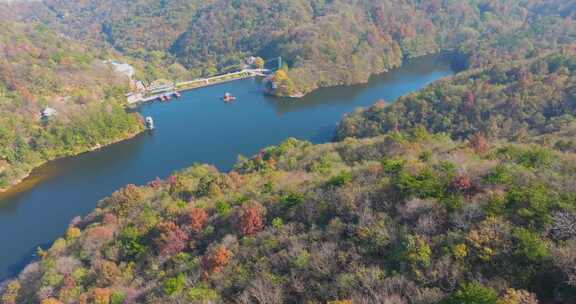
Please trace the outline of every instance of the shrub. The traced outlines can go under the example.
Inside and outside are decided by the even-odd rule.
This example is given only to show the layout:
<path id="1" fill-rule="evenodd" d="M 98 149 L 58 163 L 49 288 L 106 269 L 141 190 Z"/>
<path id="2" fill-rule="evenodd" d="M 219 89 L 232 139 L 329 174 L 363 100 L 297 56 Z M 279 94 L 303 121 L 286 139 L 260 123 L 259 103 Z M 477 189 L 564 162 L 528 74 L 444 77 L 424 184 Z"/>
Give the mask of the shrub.
<path id="1" fill-rule="evenodd" d="M 81 231 L 79 228 L 75 227 L 69 227 L 66 232 L 66 240 L 70 241 L 71 240 L 78 238 L 80 235 L 81 237 Z"/>
<path id="2" fill-rule="evenodd" d="M 434 174 L 430 169 L 423 169 L 418 175 L 414 176 L 404 172 L 401 172 L 393 181 L 394 185 L 404 198 L 409 197 L 412 195 L 422 199 L 429 198 L 440 198 L 444 195 L 446 187 L 439 177 Z"/>
<path id="3" fill-rule="evenodd" d="M 486 262 L 492 260 L 494 256 L 508 252 L 507 251 L 509 246 L 510 230 L 510 224 L 499 217 L 489 217 L 480 223 L 476 229 L 472 229 L 468 234 L 468 239 L 478 258 L 482 261 Z"/>
<path id="4" fill-rule="evenodd" d="M 187 294 L 188 298 L 188 300 L 192 301 L 196 301 L 204 303 L 209 302 L 216 301 L 220 298 L 218 293 L 217 291 L 203 286 L 204 285 L 200 285 L 190 289 Z"/>
<path id="5" fill-rule="evenodd" d="M 530 226 L 536 228 L 543 229 L 547 224 L 551 222 L 551 216 L 550 209 L 552 206 L 554 195 L 549 190 L 549 188 L 543 185 L 531 185 L 526 187 L 511 189 L 508 194 L 508 206 L 514 213 L 517 216 Z"/>
<path id="6" fill-rule="evenodd" d="M 293 263 L 295 267 L 302 270 L 303 269 L 307 269 L 310 263 L 310 259 L 311 257 L 310 253 L 306 250 L 302 250 L 295 258 Z"/>
<path id="7" fill-rule="evenodd" d="M 530 263 L 536 263 L 541 262 L 549 256 L 549 252 L 547 244 L 535 233 L 523 228 L 517 228 L 513 233 L 514 238 L 516 242 L 515 254 L 521 258 L 525 259 L 525 262 Z"/>
<path id="8" fill-rule="evenodd" d="M 337 175 L 329 179 L 327 183 L 328 186 L 336 187 L 340 187 L 345 185 L 352 181 L 352 177 L 351 173 L 346 171 L 342 171 Z"/>
<path id="9" fill-rule="evenodd" d="M 114 291 L 111 296 L 111 304 L 123 304 L 126 298 L 126 296 L 124 292 L 120 291 Z"/>
<path id="10" fill-rule="evenodd" d="M 329 173 L 330 169 L 331 167 L 332 169 L 332 161 L 328 156 L 324 155 L 317 159 L 319 160 L 313 162 L 309 167 L 308 170 L 312 172 L 320 173 L 321 174 L 325 174 Z"/>
<path id="11" fill-rule="evenodd" d="M 518 164 L 528 168 L 541 168 L 550 166 L 552 162 L 554 157 L 550 150 L 540 147 L 523 148 L 519 148 L 514 146 L 508 146 L 498 150 L 497 154 L 506 159 L 509 159 L 513 161 Z"/>
<path id="12" fill-rule="evenodd" d="M 170 296 L 176 294 L 180 294 L 183 290 L 185 286 L 186 280 L 186 276 L 182 273 L 177 276 L 166 280 L 163 285 L 163 289 L 164 293 Z"/>
<path id="13" fill-rule="evenodd" d="M 287 208 L 292 208 L 303 203 L 305 198 L 303 194 L 302 193 L 294 192 L 290 192 L 280 197 L 280 202 Z"/>
<path id="14" fill-rule="evenodd" d="M 218 201 L 216 204 L 215 209 L 216 207 L 216 211 L 218 214 L 219 215 L 223 216 L 228 215 L 231 209 L 230 204 L 224 201 Z"/>
<path id="15" fill-rule="evenodd" d="M 386 159 L 381 162 L 384 172 L 388 174 L 397 174 L 401 172 L 404 168 L 406 161 L 404 160 Z"/>
<path id="16" fill-rule="evenodd" d="M 282 218 L 277 217 L 272 220 L 272 226 L 276 229 L 280 229 L 284 224 L 283 220 L 282 219 Z"/>
<path id="17" fill-rule="evenodd" d="M 394 254 L 392 261 L 402 265 L 408 266 L 409 268 L 414 270 L 420 267 L 426 267 L 430 264 L 430 260 L 432 251 L 431 248 L 423 237 L 411 235 L 404 235 L 398 242 L 395 247 Z"/>
<path id="18" fill-rule="evenodd" d="M 217 183 L 218 182 L 217 177 L 218 176 L 210 175 L 206 175 L 202 177 L 201 177 L 198 183 L 195 195 L 199 197 L 214 195 L 220 193 L 220 189 Z"/>
<path id="19" fill-rule="evenodd" d="M 508 168 L 504 167 L 505 166 L 498 165 L 487 175 L 483 177 L 483 182 L 487 184 L 508 184 L 512 181 L 512 177 L 510 172 Z"/>
<path id="20" fill-rule="evenodd" d="M 468 255 L 468 249 L 466 245 L 464 244 L 457 244 L 459 245 L 455 245 L 452 250 L 453 256 L 457 259 L 461 259 L 459 260 L 466 258 Z"/>
<path id="21" fill-rule="evenodd" d="M 420 161 L 425 162 L 429 162 L 432 158 L 432 153 L 429 151 L 425 151 L 421 153 L 420 154 L 418 157 Z"/>
<path id="22" fill-rule="evenodd" d="M 138 258 L 142 254 L 146 251 L 147 247 L 142 243 L 142 237 L 140 233 L 136 227 L 128 226 L 122 230 L 119 238 L 120 248 L 121 253 L 124 259 L 129 260 L 133 260 Z"/>
<path id="23" fill-rule="evenodd" d="M 368 225 L 362 225 L 356 228 L 356 240 L 360 246 L 363 251 L 369 254 L 375 255 L 379 255 L 385 252 L 386 247 L 390 244 L 391 236 L 387 226 L 387 223 L 385 219 L 381 218 L 376 220 Z"/>
<path id="24" fill-rule="evenodd" d="M 455 292 L 442 302 L 442 304 L 495 304 L 497 299 L 496 293 L 493 289 L 485 287 L 478 283 L 467 283 L 469 284 L 464 284 Z"/>

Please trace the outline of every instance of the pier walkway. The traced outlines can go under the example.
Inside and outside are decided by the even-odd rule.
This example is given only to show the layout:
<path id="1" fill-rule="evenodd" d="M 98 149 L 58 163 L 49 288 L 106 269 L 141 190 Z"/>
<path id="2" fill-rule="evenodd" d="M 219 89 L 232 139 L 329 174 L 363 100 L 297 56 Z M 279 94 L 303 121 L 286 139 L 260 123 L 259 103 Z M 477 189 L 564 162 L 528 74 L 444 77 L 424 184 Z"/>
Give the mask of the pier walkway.
<path id="1" fill-rule="evenodd" d="M 165 84 L 161 86 L 148 89 L 143 92 L 126 94 L 129 96 L 128 103 L 134 105 L 143 102 L 153 101 L 168 95 L 172 95 L 179 91 L 184 91 L 196 89 L 218 84 L 232 81 L 256 77 L 267 77 L 282 66 L 282 60 L 281 56 L 276 58 L 265 61 L 265 65 L 268 62 L 277 62 L 277 67 L 274 69 L 269 69 L 263 68 L 257 69 L 245 68 L 241 70 L 220 75 L 204 78 L 200 78 L 188 81 Z"/>
<path id="2" fill-rule="evenodd" d="M 176 83 L 173 89 L 180 90 L 189 90 L 208 86 L 226 82 L 236 80 L 256 77 L 260 76 L 264 77 L 269 76 L 270 70 L 266 69 L 244 69 L 239 71 L 211 77 L 207 78 L 202 78 L 184 82 Z"/>

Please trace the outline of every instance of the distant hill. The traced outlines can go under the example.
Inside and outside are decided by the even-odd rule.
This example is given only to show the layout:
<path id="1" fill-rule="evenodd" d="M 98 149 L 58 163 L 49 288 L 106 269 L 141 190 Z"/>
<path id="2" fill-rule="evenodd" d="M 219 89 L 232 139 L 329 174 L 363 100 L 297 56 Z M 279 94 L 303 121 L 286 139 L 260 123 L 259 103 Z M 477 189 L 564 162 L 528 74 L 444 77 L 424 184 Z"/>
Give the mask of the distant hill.
<path id="1" fill-rule="evenodd" d="M 458 49 L 470 56 L 473 64 L 484 64 L 494 57 L 489 54 L 476 54 L 478 43 L 484 43 L 484 51 L 510 52 L 510 56 L 530 56 L 535 49 L 552 47 L 566 42 L 566 38 L 572 37 L 574 5 L 571 1 L 480 1 L 476 0 L 460 1 L 327 1 L 307 0 L 276 1 L 258 0 L 232 1 L 218 0 L 208 1 L 184 0 L 163 2 L 153 1 L 91 1 L 47 0 L 42 2 L 43 7 L 27 17 L 45 20 L 73 37 L 107 43 L 126 54 L 150 60 L 162 59 L 172 63 L 176 61 L 192 69 L 192 75 L 211 74 L 237 64 L 250 55 L 257 55 L 267 58 L 282 56 L 287 64 L 294 92 L 309 92 L 317 87 L 366 82 L 369 76 L 399 66 L 404 58 L 441 51 Z"/>

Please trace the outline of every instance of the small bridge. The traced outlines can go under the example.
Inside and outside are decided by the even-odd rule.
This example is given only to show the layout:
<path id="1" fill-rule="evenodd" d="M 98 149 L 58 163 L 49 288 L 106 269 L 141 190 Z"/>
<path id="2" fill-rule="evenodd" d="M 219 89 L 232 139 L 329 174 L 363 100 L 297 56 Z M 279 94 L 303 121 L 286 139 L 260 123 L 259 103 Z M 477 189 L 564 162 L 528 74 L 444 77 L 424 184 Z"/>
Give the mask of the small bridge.
<path id="1" fill-rule="evenodd" d="M 173 89 L 180 90 L 187 90 L 199 88 L 222 83 L 237 80 L 251 78 L 261 76 L 265 77 L 269 75 L 271 71 L 267 69 L 244 69 L 239 71 L 211 77 L 207 78 L 201 78 L 189 81 L 176 83 Z"/>
<path id="2" fill-rule="evenodd" d="M 174 84 L 173 90 L 189 90 L 208 86 L 222 83 L 237 80 L 250 78 L 255 77 L 264 77 L 268 76 L 273 72 L 281 68 L 283 63 L 282 57 L 277 57 L 264 61 L 264 68 L 254 69 L 245 68 L 239 71 L 211 77 L 205 78 L 201 78 L 189 81 L 182 82 Z M 265 68 L 268 65 L 276 65 L 276 67 L 269 69 Z"/>

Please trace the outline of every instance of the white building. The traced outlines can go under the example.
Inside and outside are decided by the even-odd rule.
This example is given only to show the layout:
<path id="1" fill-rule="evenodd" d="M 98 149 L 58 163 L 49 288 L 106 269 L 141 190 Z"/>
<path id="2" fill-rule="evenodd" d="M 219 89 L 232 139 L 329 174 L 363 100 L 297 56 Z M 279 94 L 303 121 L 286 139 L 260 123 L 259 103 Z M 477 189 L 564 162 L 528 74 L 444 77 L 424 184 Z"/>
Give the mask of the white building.
<path id="1" fill-rule="evenodd" d="M 57 114 L 57 110 L 55 109 L 50 107 L 46 107 L 45 109 L 41 111 L 41 114 L 42 118 L 49 118 Z"/>
<path id="2" fill-rule="evenodd" d="M 134 77 L 135 71 L 134 67 L 127 63 L 121 63 L 113 61 L 110 61 L 110 64 L 112 64 L 114 71 L 118 73 L 126 76 L 130 78 Z"/>

